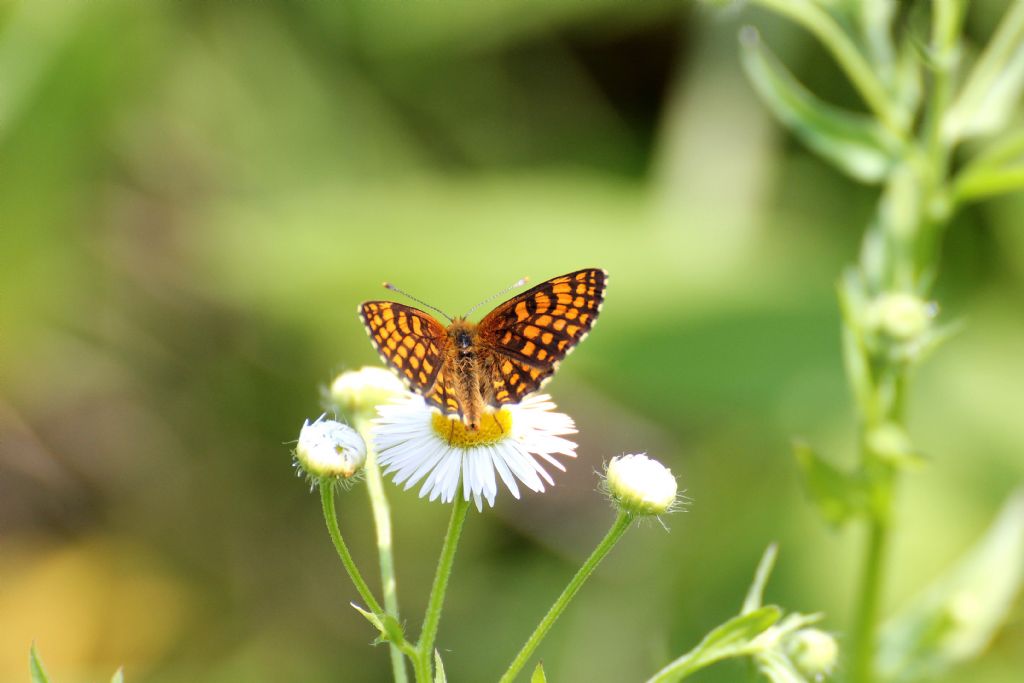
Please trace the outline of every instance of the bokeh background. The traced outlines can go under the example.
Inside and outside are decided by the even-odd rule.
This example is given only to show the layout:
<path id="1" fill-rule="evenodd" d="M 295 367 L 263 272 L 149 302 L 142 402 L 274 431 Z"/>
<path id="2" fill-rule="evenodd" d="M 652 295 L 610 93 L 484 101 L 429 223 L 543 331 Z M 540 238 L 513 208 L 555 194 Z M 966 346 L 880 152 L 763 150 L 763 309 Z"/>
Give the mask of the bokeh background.
<path id="1" fill-rule="evenodd" d="M 540 652 L 552 681 L 630 681 L 644 678 L 737 610 L 762 550 L 778 540 L 782 555 L 766 597 L 793 610 L 827 612 L 825 626 L 841 635 L 849 617 L 860 547 L 858 531 L 826 529 L 801 493 L 788 442 L 803 435 L 839 461 L 852 459 L 853 422 L 840 362 L 834 284 L 872 214 L 877 193 L 839 175 L 779 130 L 737 68 L 738 26 L 753 21 L 800 78 L 835 103 L 858 107 L 855 96 L 820 47 L 801 31 L 748 8 L 717 10 L 677 0 L 328 1 L 324 0 L 3 0 L 0 14 L 0 681 L 27 681 L 27 647 L 35 640 L 55 682 L 103 681 L 122 663 L 131 682 L 385 681 L 388 657 L 348 602 L 357 597 L 334 558 L 315 495 L 292 473 L 289 451 L 304 418 L 317 415 L 320 390 L 340 370 L 379 362 L 354 314 L 358 301 L 380 297 L 385 278 L 451 312 L 462 311 L 523 275 L 539 280 L 585 266 L 605 266 L 612 278 L 601 322 L 548 388 L 579 425 L 580 456 L 546 495 L 500 496 L 495 509 L 470 514 L 439 636 L 452 681 L 494 679 L 614 516 L 595 488 L 602 461 L 622 452 L 647 451 L 673 468 L 692 502 L 686 512 L 631 532 L 583 591 Z M 886 609 L 895 609 L 971 545 L 1024 474 L 1024 199 L 1015 196 L 960 213 L 948 238 L 939 290 L 943 319 L 967 318 L 967 327 L 918 372 L 911 400 L 913 433 L 933 462 L 902 488 Z M 399 592 L 407 622 L 416 633 L 449 510 L 388 485 L 395 516 Z M 1014 682 L 1024 666 L 1024 622 L 1019 604 L 985 660 L 950 674 L 947 681 Z M 342 526 L 365 573 L 376 575 L 366 491 L 358 487 L 340 500 Z M 1005 2 L 973 2 L 966 29 L 976 45 L 987 38 Z M 697 677 L 701 681 L 746 681 L 751 672 L 725 663 Z"/>

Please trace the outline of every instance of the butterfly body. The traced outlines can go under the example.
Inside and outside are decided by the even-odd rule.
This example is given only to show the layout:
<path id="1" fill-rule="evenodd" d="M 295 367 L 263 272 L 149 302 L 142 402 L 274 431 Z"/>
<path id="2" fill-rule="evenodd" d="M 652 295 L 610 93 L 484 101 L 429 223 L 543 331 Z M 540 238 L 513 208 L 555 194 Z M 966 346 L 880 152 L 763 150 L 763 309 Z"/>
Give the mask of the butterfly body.
<path id="1" fill-rule="evenodd" d="M 449 416 L 461 418 L 470 429 L 477 429 L 484 413 L 506 404 L 517 403 L 528 394 L 537 390 L 556 370 L 560 361 L 586 336 L 598 315 L 603 299 L 607 274 L 602 269 L 585 269 L 548 280 L 499 305 L 477 324 L 457 317 L 446 327 L 424 311 L 395 302 L 371 300 L 360 305 L 359 314 L 383 360 L 396 371 L 411 389 L 425 397 L 426 401 Z"/>

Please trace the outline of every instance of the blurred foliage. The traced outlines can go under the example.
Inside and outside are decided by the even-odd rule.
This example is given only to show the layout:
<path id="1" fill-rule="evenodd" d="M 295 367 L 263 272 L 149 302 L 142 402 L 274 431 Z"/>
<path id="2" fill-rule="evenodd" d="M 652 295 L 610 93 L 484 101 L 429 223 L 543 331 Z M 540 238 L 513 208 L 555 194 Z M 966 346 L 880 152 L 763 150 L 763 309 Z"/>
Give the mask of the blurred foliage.
<path id="1" fill-rule="evenodd" d="M 355 593 L 335 563 L 314 495 L 291 474 L 288 449 L 334 371 L 377 361 L 354 312 L 387 279 L 445 309 L 463 310 L 524 274 L 536 280 L 583 266 L 605 266 L 612 277 L 602 322 L 549 388 L 580 426 L 580 459 L 548 494 L 499 498 L 496 510 L 469 519 L 438 643 L 451 681 L 494 678 L 610 521 L 593 473 L 611 455 L 645 449 L 679 473 L 693 505 L 672 519 L 670 535 L 651 525 L 625 539 L 543 645 L 549 680 L 641 680 L 730 616 L 766 540 L 778 540 L 784 555 L 766 600 L 828 615 L 826 630 L 846 623 L 854 534 L 825 529 L 802 495 L 787 444 L 797 432 L 831 454 L 847 449 L 853 427 L 841 367 L 834 281 L 873 210 L 876 194 L 838 174 L 777 128 L 741 74 L 735 34 L 752 9 L 716 11 L 672 1 L 495 0 L 479 3 L 370 1 L 4 0 L 0 10 L 0 530 L 0 681 L 27 680 L 26 649 L 35 640 L 55 682 L 104 681 L 122 663 L 131 682 L 381 681 L 388 671 L 384 648 L 369 651 L 366 624 L 346 606 Z M 1019 419 L 1024 371 L 1024 236 L 1019 223 L 1024 197 L 1008 196 L 958 214 L 944 254 L 939 300 L 969 324 L 918 373 L 910 422 L 930 465 L 903 491 L 890 595 L 910 595 L 971 544 L 1024 473 L 1024 423 Z M 421 613 L 448 511 L 390 487 L 404 613 Z M 857 106 L 835 67 L 806 34 L 757 12 L 762 33 L 799 80 L 840 106 Z M 1024 664 L 1020 605 L 986 658 L 943 679 L 993 683 L 1015 681 Z M 363 490 L 340 499 L 341 522 L 357 560 L 368 569 L 376 562 Z M 1004 2 L 978 0 L 967 18 L 970 45 L 986 41 Z M 693 680 L 734 682 L 750 673 L 725 663 Z"/>

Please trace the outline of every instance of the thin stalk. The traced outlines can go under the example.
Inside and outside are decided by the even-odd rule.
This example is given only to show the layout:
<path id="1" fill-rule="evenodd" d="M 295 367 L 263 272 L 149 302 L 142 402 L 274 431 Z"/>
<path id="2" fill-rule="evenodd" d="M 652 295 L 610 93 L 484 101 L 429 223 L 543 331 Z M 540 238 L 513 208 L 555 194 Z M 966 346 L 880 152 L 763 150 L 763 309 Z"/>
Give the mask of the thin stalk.
<path id="1" fill-rule="evenodd" d="M 526 664 L 544 637 L 591 574 L 628 529 L 635 518 L 633 516 L 621 510 L 612 527 L 578 571 L 538 625 L 501 678 L 499 683 L 511 683 Z"/>
<path id="2" fill-rule="evenodd" d="M 421 635 L 417 648 L 418 655 L 415 662 L 416 680 L 420 683 L 427 683 L 431 681 L 431 666 L 434 644 L 442 611 L 444 599 L 457 547 L 470 502 L 462 495 L 457 494 L 453 503 L 453 508 L 426 609 Z"/>
<path id="3" fill-rule="evenodd" d="M 400 621 L 392 545 L 392 535 L 390 513 L 390 507 L 384 490 L 383 481 L 372 439 L 369 420 L 356 418 L 356 425 L 366 444 L 367 450 L 367 457 L 364 469 L 366 481 L 375 527 L 385 611 L 389 615 Z M 408 678 L 404 660 L 400 647 L 393 643 L 389 643 L 389 651 L 395 683 L 407 683 Z"/>
<path id="4" fill-rule="evenodd" d="M 321 482 L 320 489 L 323 513 L 329 534 L 339 557 L 355 587 L 365 603 L 374 614 L 382 614 L 383 610 L 359 571 L 342 537 L 337 520 L 334 492 L 334 486 L 327 482 Z"/>
<path id="5" fill-rule="evenodd" d="M 874 679 L 874 658 L 881 599 L 884 582 L 884 572 L 889 541 L 890 519 L 889 509 L 892 501 L 891 488 L 887 482 L 881 485 L 881 490 L 876 492 L 875 509 L 869 522 L 867 550 L 862 571 L 861 583 L 852 632 L 850 671 L 851 683 L 871 683 Z"/>

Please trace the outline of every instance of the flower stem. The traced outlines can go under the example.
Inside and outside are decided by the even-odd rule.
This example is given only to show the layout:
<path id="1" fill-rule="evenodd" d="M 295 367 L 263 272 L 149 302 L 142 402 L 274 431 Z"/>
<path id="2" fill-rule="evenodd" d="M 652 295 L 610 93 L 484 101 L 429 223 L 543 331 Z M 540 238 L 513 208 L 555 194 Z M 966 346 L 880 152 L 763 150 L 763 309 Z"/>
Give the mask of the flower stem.
<path id="1" fill-rule="evenodd" d="M 321 482 L 320 489 L 323 513 L 329 533 L 338 555 L 342 562 L 349 576 L 363 600 L 372 612 L 380 615 L 383 611 L 359 571 L 341 535 L 337 520 L 333 485 L 327 482 Z"/>
<path id="2" fill-rule="evenodd" d="M 385 610 L 387 614 L 399 621 L 399 609 L 392 548 L 392 538 L 390 509 L 384 489 L 382 477 L 373 443 L 369 419 L 356 418 L 355 423 L 366 444 L 367 456 L 365 467 L 365 475 L 375 526 Z M 394 643 L 389 643 L 389 650 L 395 683 L 406 683 L 408 679 L 404 660 L 400 647 Z"/>
<path id="3" fill-rule="evenodd" d="M 449 577 L 451 573 L 455 554 L 470 502 L 459 492 L 455 497 L 451 516 L 439 559 L 425 615 L 420 639 L 417 645 L 418 656 L 414 664 L 417 683 L 428 683 L 432 680 L 431 673 L 431 666 L 434 644 L 440 619 Z"/>
<path id="4" fill-rule="evenodd" d="M 882 575 L 888 542 L 889 525 L 886 519 L 877 516 L 870 521 L 868 546 L 863 573 L 860 595 L 853 629 L 852 652 L 850 666 L 850 679 L 852 683 L 871 683 L 874 679 L 873 661 L 875 648 L 882 582 Z"/>
<path id="5" fill-rule="evenodd" d="M 526 664 L 547 633 L 585 582 L 608 553 L 621 538 L 630 526 L 634 519 L 633 515 L 620 511 L 610 530 L 578 571 L 538 625 L 501 678 L 499 683 L 511 683 Z"/>

